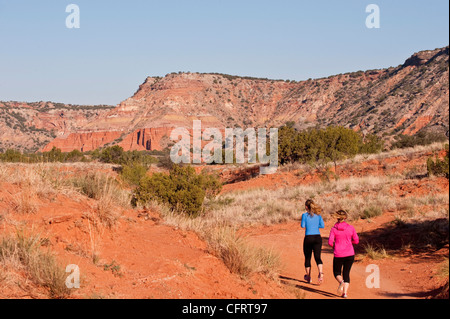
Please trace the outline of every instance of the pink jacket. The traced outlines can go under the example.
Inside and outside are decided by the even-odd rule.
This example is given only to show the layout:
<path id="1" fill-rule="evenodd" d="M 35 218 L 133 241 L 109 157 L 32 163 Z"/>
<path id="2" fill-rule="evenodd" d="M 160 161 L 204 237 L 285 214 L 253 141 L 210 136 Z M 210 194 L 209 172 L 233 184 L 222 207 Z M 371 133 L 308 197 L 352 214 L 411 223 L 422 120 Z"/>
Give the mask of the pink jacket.
<path id="1" fill-rule="evenodd" d="M 345 222 L 337 222 L 331 230 L 329 238 L 328 243 L 331 247 L 334 247 L 334 257 L 346 257 L 355 255 L 353 244 L 359 244 L 359 238 L 353 226 L 348 224 Z"/>

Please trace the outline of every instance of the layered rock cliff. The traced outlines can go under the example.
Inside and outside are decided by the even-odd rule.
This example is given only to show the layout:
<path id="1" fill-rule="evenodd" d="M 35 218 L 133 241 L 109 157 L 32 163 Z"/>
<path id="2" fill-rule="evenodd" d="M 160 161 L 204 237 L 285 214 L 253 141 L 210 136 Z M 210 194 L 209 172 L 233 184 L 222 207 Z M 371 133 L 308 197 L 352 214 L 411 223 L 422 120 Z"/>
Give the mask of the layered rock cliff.
<path id="1" fill-rule="evenodd" d="M 19 102 L 0 102 L 0 151 L 10 148 L 33 153 L 57 138 L 62 138 L 64 139 L 74 132 L 79 132 L 83 127 L 103 114 L 115 107 L 111 106 L 102 105 L 92 106 L 86 106 L 47 102 L 37 102 L 33 103 Z M 64 148 L 69 149 L 71 148 L 68 143 Z"/>
<path id="2" fill-rule="evenodd" d="M 330 77 L 299 82 L 251 78 L 219 74 L 173 73 L 162 77 L 148 77 L 133 96 L 121 103 L 117 107 L 100 112 L 93 118 L 69 128 L 66 123 L 67 132 L 47 145 L 45 151 L 56 145 L 65 150 L 77 149 L 86 151 L 103 145 L 118 144 L 129 150 L 160 149 L 166 147 L 171 130 L 175 127 L 192 128 L 192 121 L 198 119 L 202 121 L 202 128 L 215 127 L 221 129 L 228 127 L 278 127 L 292 120 L 299 129 L 317 125 L 342 125 L 367 133 L 374 133 L 387 138 L 400 134 L 415 134 L 423 129 L 443 133 L 448 132 L 449 120 L 449 47 L 440 49 L 419 52 L 407 59 L 404 64 L 386 69 L 364 71 L 335 75 Z"/>

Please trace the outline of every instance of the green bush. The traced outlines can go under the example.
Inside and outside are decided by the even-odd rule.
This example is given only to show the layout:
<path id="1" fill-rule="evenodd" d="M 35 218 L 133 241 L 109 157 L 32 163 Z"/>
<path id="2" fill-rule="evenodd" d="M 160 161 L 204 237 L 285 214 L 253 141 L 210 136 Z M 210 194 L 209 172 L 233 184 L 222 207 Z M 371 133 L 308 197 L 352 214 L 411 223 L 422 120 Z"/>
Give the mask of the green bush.
<path id="1" fill-rule="evenodd" d="M 139 164 L 145 166 L 152 164 L 157 162 L 156 158 L 150 155 L 149 152 L 143 151 L 124 151 L 122 147 L 117 145 L 105 148 L 101 150 L 96 150 L 92 153 L 92 157 L 101 161 L 101 162 L 122 165 L 130 165 Z"/>
<path id="2" fill-rule="evenodd" d="M 413 136 L 406 135 L 399 135 L 395 137 L 396 141 L 392 144 L 392 148 L 408 148 L 413 147 L 419 145 L 428 145 L 437 142 L 443 142 L 449 139 L 443 134 L 422 131 Z"/>
<path id="3" fill-rule="evenodd" d="M 51 151 L 40 153 L 22 153 L 16 150 L 9 149 L 4 152 L 6 153 L 0 153 L 0 161 L 7 162 L 11 162 L 34 163 L 63 162 L 87 162 L 88 160 L 83 153 L 77 150 L 74 150 L 68 153 L 63 153 L 59 148 L 53 147 Z"/>
<path id="4" fill-rule="evenodd" d="M 63 162 L 64 160 L 64 156 L 61 150 L 55 147 L 53 147 L 51 151 L 48 152 L 44 152 L 42 156 L 44 162 Z"/>
<path id="5" fill-rule="evenodd" d="M 446 155 L 443 160 L 440 160 L 436 154 L 435 160 L 434 161 L 432 157 L 428 158 L 427 163 L 427 171 L 429 176 L 441 176 L 449 178 L 449 147 L 450 146 L 446 145 Z"/>
<path id="6" fill-rule="evenodd" d="M 138 164 L 131 164 L 129 165 L 124 165 L 120 174 L 123 180 L 124 181 L 130 185 L 134 186 L 138 186 L 142 178 L 146 175 L 147 169 L 145 166 Z"/>
<path id="7" fill-rule="evenodd" d="M 292 162 L 310 163 L 323 162 L 336 162 L 340 160 L 354 156 L 361 153 L 374 153 L 383 150 L 383 142 L 376 135 L 368 135 L 364 141 L 360 134 L 350 129 L 338 126 L 331 126 L 324 129 L 312 129 L 300 132 L 296 131 L 291 123 L 289 123 L 279 129 L 279 160 L 280 164 Z"/>
<path id="8" fill-rule="evenodd" d="M 203 202 L 206 197 L 212 197 L 218 194 L 221 188 L 221 184 L 217 177 L 203 173 L 196 174 L 194 168 L 189 166 L 183 167 L 174 164 L 168 175 L 163 173 L 156 173 L 151 176 L 146 176 L 142 178 L 137 188 L 134 192 L 132 203 L 134 206 L 138 204 L 144 205 L 149 202 L 155 200 L 161 203 L 166 204 L 175 211 L 182 212 L 193 217 L 199 215 L 203 210 Z"/>
<path id="9" fill-rule="evenodd" d="M 11 162 L 15 163 L 17 162 L 21 162 L 23 157 L 21 153 L 18 151 L 10 149 L 7 149 L 5 153 L 1 154 L 0 155 L 0 159 L 5 162 Z"/>
<path id="10" fill-rule="evenodd" d="M 365 154 L 372 154 L 381 152 L 384 148 L 384 142 L 381 138 L 374 134 L 368 134 L 365 139 L 365 141 L 363 145 L 362 145 L 360 149 L 360 153 Z"/>
<path id="11" fill-rule="evenodd" d="M 106 163 L 119 164 L 123 164 L 123 159 L 124 151 L 122 147 L 115 145 L 117 146 L 108 147 L 104 149 L 100 152 L 99 159 L 102 162 Z"/>
<path id="12" fill-rule="evenodd" d="M 65 155 L 64 161 L 66 162 L 83 162 L 87 161 L 86 157 L 84 155 L 81 151 L 75 150 L 74 150 L 70 152 L 66 154 Z"/>

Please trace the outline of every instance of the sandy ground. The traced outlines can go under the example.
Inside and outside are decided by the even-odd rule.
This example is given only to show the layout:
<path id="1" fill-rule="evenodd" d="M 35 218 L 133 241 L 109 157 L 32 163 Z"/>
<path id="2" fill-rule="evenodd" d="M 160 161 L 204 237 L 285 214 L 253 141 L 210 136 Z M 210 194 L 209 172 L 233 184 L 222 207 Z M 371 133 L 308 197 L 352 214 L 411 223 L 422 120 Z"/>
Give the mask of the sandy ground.
<path id="1" fill-rule="evenodd" d="M 389 299 L 398 298 L 405 299 L 424 298 L 430 295 L 439 283 L 439 279 L 435 279 L 436 271 L 444 256 L 448 255 L 448 246 L 440 251 L 435 252 L 433 256 L 427 256 L 423 254 L 404 256 L 393 256 L 389 258 L 377 260 L 372 260 L 357 253 L 355 262 L 351 272 L 351 284 L 349 290 L 349 298 L 356 299 Z M 337 293 L 338 284 L 333 275 L 332 267 L 333 259 L 333 250 L 328 244 L 328 238 L 329 232 L 334 222 L 329 221 L 322 231 L 322 260 L 324 264 L 324 281 L 320 286 L 317 279 L 318 271 L 313 257 L 312 260 L 312 271 L 313 283 L 309 284 L 303 278 L 305 273 L 304 266 L 303 243 L 304 231 L 297 222 L 293 222 L 274 226 L 253 228 L 240 231 L 248 236 L 253 244 L 271 248 L 279 253 L 284 266 L 279 277 L 282 283 L 296 288 L 302 291 L 305 299 L 326 299 L 341 298 Z M 379 227 L 383 224 L 393 220 L 392 214 L 387 214 L 374 220 L 370 224 L 364 221 L 353 223 L 358 234 Z M 370 265 L 377 265 L 380 276 L 380 288 L 368 288 L 366 280 L 372 283 L 373 268 L 366 268 Z"/>
<path id="2" fill-rule="evenodd" d="M 278 280 L 271 280 L 257 274 L 245 279 L 230 272 L 221 260 L 210 253 L 205 242 L 194 233 L 165 225 L 158 212 L 142 212 L 131 209 L 124 211 L 119 223 L 112 229 L 102 229 L 96 230 L 88 217 L 96 203 L 82 195 L 58 194 L 42 198 L 29 198 L 36 210 L 29 214 L 14 213 L 14 202 L 24 191 L 23 186 L 0 181 L 0 235 L 5 236 L 21 229 L 45 239 L 46 247 L 54 253 L 61 265 L 75 264 L 79 266 L 82 282 L 81 288 L 72 292 L 70 298 L 102 298 L 223 299 L 227 298 L 252 299 L 262 298 L 269 299 L 328 299 L 339 298 L 336 292 L 337 284 L 332 274 L 332 250 L 327 244 L 328 235 L 333 222 L 327 220 L 326 227 L 322 232 L 325 281 L 322 285 L 317 285 L 317 270 L 313 261 L 313 284 L 308 284 L 303 279 L 304 273 L 302 243 L 304 233 L 297 220 L 282 224 L 241 229 L 240 233 L 255 245 L 271 248 L 280 255 L 283 267 Z M 352 270 L 349 297 L 355 299 L 428 298 L 442 282 L 437 275 L 440 264 L 448 254 L 448 244 L 438 251 L 417 253 L 405 251 L 385 259 L 373 260 L 358 255 Z M 397 157 L 345 165 L 337 168 L 350 176 L 359 176 L 387 174 L 397 171 L 413 170 L 418 166 L 423 167 L 428 153 L 418 158 Z M 22 269 L 4 269 L 0 264 L 0 298 L 47 298 L 48 294 L 45 289 L 34 284 Z M 289 171 L 255 178 L 224 186 L 224 193 L 259 187 L 274 188 L 313 183 L 321 180 L 316 176 L 302 172 Z M 449 193 L 448 179 L 407 179 L 391 188 L 391 194 L 400 197 L 422 195 L 430 192 Z M 394 218 L 395 211 L 369 220 L 359 220 L 353 223 L 358 233 L 363 234 L 386 227 Z M 369 264 L 378 265 L 380 272 L 380 288 L 368 288 L 365 283 L 369 274 L 366 269 Z"/>

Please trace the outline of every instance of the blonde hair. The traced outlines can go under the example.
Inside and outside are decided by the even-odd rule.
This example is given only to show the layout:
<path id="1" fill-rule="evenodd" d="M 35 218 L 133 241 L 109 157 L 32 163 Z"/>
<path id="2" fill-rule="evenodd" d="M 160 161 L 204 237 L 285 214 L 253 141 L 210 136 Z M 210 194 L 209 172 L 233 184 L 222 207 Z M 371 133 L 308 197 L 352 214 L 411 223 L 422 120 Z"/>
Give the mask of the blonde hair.
<path id="1" fill-rule="evenodd" d="M 348 213 L 344 210 L 341 210 L 337 211 L 334 215 L 334 217 L 338 219 L 339 222 L 341 222 L 348 218 Z"/>
<path id="2" fill-rule="evenodd" d="M 313 200 L 309 199 L 305 202 L 305 205 L 308 210 L 308 212 L 311 217 L 315 214 L 320 215 L 322 212 L 323 211 L 321 207 L 316 204 L 315 203 Z"/>

